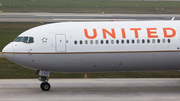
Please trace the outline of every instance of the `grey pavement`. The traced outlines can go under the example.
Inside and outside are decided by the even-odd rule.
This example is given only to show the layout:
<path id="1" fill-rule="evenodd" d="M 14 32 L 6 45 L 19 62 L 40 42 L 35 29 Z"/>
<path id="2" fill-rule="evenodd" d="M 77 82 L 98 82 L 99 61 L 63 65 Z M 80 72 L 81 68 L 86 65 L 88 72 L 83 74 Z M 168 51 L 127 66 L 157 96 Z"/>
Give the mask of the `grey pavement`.
<path id="1" fill-rule="evenodd" d="M 171 20 L 173 16 L 174 18 L 175 16 L 175 20 L 180 20 L 180 14 L 110 14 L 92 13 L 0 13 L 0 22 L 39 22 L 40 19 L 43 22 L 56 22 L 73 21 L 113 21 L 121 21 L 138 20 Z"/>
<path id="2" fill-rule="evenodd" d="M 49 91 L 41 91 L 39 86 L 40 82 L 36 79 L 1 79 L 0 82 L 0 100 L 5 101 L 45 101 L 43 100 L 49 101 L 47 100 L 56 101 L 180 101 L 180 78 L 160 78 L 152 79 L 150 78 L 136 79 L 93 79 L 87 78 L 89 79 L 50 79 L 49 82 L 51 85 L 51 90 Z"/>

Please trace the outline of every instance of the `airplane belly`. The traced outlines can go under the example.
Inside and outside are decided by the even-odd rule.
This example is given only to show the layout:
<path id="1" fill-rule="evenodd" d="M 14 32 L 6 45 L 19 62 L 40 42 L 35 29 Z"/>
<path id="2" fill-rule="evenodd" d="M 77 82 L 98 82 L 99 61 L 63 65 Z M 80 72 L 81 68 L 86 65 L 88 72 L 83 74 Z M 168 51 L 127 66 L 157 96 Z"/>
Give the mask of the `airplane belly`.
<path id="1" fill-rule="evenodd" d="M 41 66 L 42 62 L 42 54 L 14 54 L 14 61 L 12 62 L 14 62 L 25 67 L 33 69 L 40 69 L 44 66 Z"/>
<path id="2" fill-rule="evenodd" d="M 157 70 L 180 70 L 180 64 L 179 59 L 180 61 L 180 56 L 179 52 L 152 52 L 148 53 L 104 53 L 76 54 L 44 54 L 42 55 L 43 59 L 42 61 L 43 69 L 44 70 L 56 72 L 96 72 L 125 71 L 138 71 Z M 39 68 L 38 68 L 36 69 L 41 69 Z"/>

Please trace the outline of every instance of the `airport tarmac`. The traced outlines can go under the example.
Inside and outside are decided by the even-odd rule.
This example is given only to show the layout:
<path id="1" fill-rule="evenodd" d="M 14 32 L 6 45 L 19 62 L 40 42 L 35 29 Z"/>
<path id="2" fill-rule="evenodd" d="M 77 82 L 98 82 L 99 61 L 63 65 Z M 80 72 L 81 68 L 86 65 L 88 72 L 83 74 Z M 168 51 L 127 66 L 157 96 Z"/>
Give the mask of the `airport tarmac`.
<path id="1" fill-rule="evenodd" d="M 92 13 L 6 13 L 2 12 L 4 13 L 0 13 L 0 22 L 39 22 L 40 19 L 43 22 L 53 22 L 76 21 L 76 22 L 79 21 L 126 21 L 143 20 L 171 20 L 174 16 L 175 18 L 175 20 L 180 20 L 180 14 L 110 14 Z"/>
<path id="2" fill-rule="evenodd" d="M 50 79 L 49 82 L 51 85 L 51 90 L 49 91 L 42 91 L 39 86 L 40 86 L 40 82 L 36 79 L 1 79 L 0 82 L 0 100 L 3 101 L 45 101 L 43 100 L 60 101 L 171 101 L 180 101 L 180 78 L 154 78 L 156 79 L 149 78 L 135 79 L 137 78 L 131 79 L 93 79 L 90 78 L 86 79 Z"/>

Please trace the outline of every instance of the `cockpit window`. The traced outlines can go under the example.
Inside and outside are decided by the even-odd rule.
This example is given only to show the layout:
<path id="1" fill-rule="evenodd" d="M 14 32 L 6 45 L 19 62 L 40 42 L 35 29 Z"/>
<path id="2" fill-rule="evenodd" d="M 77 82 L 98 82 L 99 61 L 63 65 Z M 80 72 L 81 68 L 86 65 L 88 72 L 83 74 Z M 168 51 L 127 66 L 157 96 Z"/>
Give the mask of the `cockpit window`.
<path id="1" fill-rule="evenodd" d="M 27 43 L 28 41 L 28 37 L 24 37 L 21 42 Z"/>
<path id="2" fill-rule="evenodd" d="M 34 43 L 34 41 L 33 37 L 29 37 L 29 42 L 27 43 Z"/>
<path id="3" fill-rule="evenodd" d="M 16 42 L 20 42 L 21 41 L 23 37 L 18 37 L 13 41 Z"/>
<path id="4" fill-rule="evenodd" d="M 32 37 L 25 36 L 23 37 L 22 35 L 21 37 L 17 37 L 14 41 L 15 42 L 19 42 L 30 43 L 34 43 L 34 38 Z"/>

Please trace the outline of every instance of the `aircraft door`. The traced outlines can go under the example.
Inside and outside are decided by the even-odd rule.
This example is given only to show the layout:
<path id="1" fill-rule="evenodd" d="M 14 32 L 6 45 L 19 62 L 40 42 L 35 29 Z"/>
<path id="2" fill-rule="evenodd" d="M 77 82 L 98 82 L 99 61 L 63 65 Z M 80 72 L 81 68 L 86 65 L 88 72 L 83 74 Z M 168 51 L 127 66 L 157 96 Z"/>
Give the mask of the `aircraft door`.
<path id="1" fill-rule="evenodd" d="M 65 35 L 61 34 L 57 34 L 56 37 L 56 52 L 62 53 L 66 51 L 66 39 Z"/>

